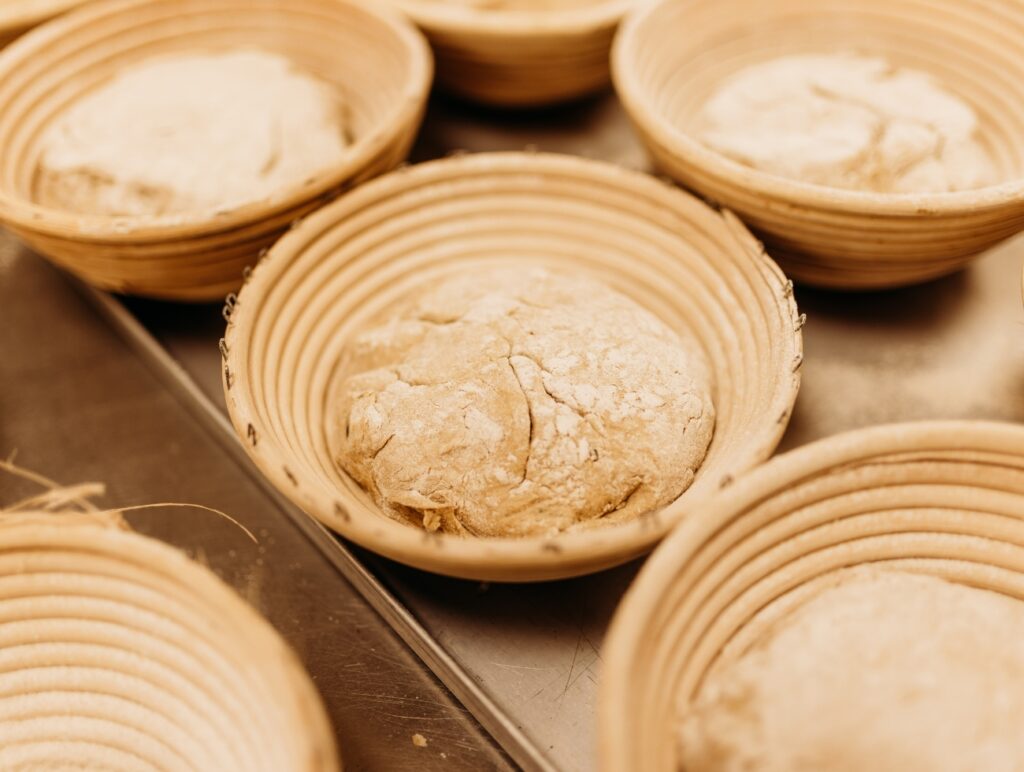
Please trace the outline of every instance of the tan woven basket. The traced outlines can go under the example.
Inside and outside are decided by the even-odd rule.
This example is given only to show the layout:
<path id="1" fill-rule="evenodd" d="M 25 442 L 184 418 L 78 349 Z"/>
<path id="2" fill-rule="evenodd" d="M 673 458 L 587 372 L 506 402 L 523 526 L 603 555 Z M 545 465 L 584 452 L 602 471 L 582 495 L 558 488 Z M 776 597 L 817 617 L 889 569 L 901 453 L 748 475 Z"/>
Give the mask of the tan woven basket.
<path id="1" fill-rule="evenodd" d="M 651 557 L 616 613 L 604 652 L 600 705 L 600 756 L 602 769 L 617 772 L 675 771 L 678 707 L 693 698 L 708 671 L 742 654 L 773 620 L 844 568 L 866 563 L 930 574 L 1024 598 L 1024 426 L 980 422 L 923 422 L 878 427 L 835 436 L 779 457 L 747 476 L 725 493 L 706 499 Z"/>
<path id="2" fill-rule="evenodd" d="M 0 47 L 37 25 L 85 3 L 88 0 L 2 0 L 0 4 Z"/>
<path id="3" fill-rule="evenodd" d="M 507 9 L 475 8 L 449 0 L 390 0 L 410 15 L 428 36 L 437 58 L 438 83 L 449 92 L 486 104 L 514 107 L 547 105 L 597 91 L 610 85 L 609 53 L 615 31 L 621 18 L 639 0 L 593 0 L 571 3 L 553 1 L 552 8 L 539 10 L 518 9 L 516 0 L 509 1 Z"/>
<path id="4" fill-rule="evenodd" d="M 909 284 L 956 271 L 981 252 L 1024 228 L 1024 57 L 1024 4 L 1012 0 L 849 0 L 661 0 L 634 15 L 623 26 L 613 50 L 613 71 L 617 90 L 657 165 L 680 183 L 736 211 L 763 239 L 785 270 L 797 280 L 815 285 L 843 288 L 888 287 Z M 746 167 L 708 149 L 689 133 L 697 111 L 723 77 L 753 63 L 792 53 L 829 52 L 851 50 L 883 55 L 895 64 L 929 71 L 977 109 L 981 124 L 980 137 L 1007 183 L 974 191 L 925 195 L 894 195 L 825 188 L 784 179 Z"/>
<path id="5" fill-rule="evenodd" d="M 1 221 L 32 247 L 96 286 L 128 293 L 175 299 L 219 299 L 240 284 L 242 270 L 296 219 L 348 187 L 391 168 L 404 159 L 419 127 L 431 80 L 432 64 L 427 44 L 412 26 L 379 4 L 343 0 L 104 0 L 48 23 L 9 46 L 0 57 L 0 211 Z M 145 57 L 176 51 L 214 50 L 234 47 L 258 47 L 279 52 L 342 90 L 355 142 L 342 162 L 301 185 L 280 192 L 271 199 L 205 217 L 117 218 L 79 215 L 42 206 L 34 201 L 34 184 L 40 153 L 40 132 L 72 101 L 121 69 Z"/>
<path id="6" fill-rule="evenodd" d="M 734 216 L 715 212 L 684 193 L 647 176 L 601 163 L 565 156 L 508 153 L 467 156 L 411 167 L 364 186 L 307 219 L 283 238 L 258 266 L 231 309 L 225 344 L 225 397 L 237 433 L 257 465 L 284 494 L 337 532 L 370 549 L 410 565 L 454 576 L 501 581 L 541 580 L 583 574 L 621 563 L 650 549 L 687 511 L 693 495 L 716 488 L 770 455 L 785 428 L 798 387 L 802 340 L 791 285 Z M 551 538 L 475 539 L 429 533 L 386 518 L 359 487 L 336 467 L 328 450 L 325 404 L 342 351 L 355 331 L 421 285 L 453 272 L 471 270 L 491 260 L 588 272 L 637 300 L 673 327 L 691 330 L 712 364 L 717 422 L 711 447 L 691 489 L 667 510 L 627 524 Z"/>
<path id="7" fill-rule="evenodd" d="M 5 515 L 0 519 L 0 756 L 1 769 L 192 769 L 246 772 L 329 772 L 340 768 L 330 728 L 314 687 L 291 651 L 268 624 L 208 570 L 160 542 L 114 527 L 95 515 L 75 513 L 61 515 L 48 512 Z"/>

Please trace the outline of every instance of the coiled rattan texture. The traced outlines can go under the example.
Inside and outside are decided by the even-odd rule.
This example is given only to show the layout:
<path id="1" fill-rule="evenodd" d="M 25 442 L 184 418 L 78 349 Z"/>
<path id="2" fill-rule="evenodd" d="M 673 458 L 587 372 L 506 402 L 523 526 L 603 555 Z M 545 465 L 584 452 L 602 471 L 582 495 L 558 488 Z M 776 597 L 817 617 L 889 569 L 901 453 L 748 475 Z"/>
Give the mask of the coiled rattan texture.
<path id="1" fill-rule="evenodd" d="M 708 671 L 742 654 L 772 622 L 845 568 L 862 564 L 927 573 L 1024 599 L 1024 426 L 980 422 L 923 422 L 870 428 L 823 440 L 769 462 L 717 497 L 706 499 L 651 557 L 616 614 L 603 654 L 600 718 L 601 767 L 605 770 L 640 772 L 676 770 L 676 724 L 681 706 L 694 697 Z"/>
<path id="2" fill-rule="evenodd" d="M 1011 0 L 779 0 L 661 0 L 632 16 L 623 26 L 613 51 L 613 71 L 617 90 L 658 167 L 683 185 L 734 210 L 767 242 L 769 250 L 791 277 L 810 284 L 843 288 L 888 287 L 913 283 L 957 271 L 979 253 L 1024 228 L 1024 61 L 1020 43 L 1024 36 L 1024 4 Z M 945 194 L 899 195 L 832 189 L 784 179 L 736 163 L 703 146 L 690 132 L 699 109 L 721 79 L 753 63 L 793 53 L 852 51 L 883 55 L 895 65 L 929 71 L 977 110 L 980 122 L 979 138 L 990 152 L 1004 182 L 985 189 Z"/>
<path id="3" fill-rule="evenodd" d="M 329 726 L 314 688 L 295 658 L 271 627 L 209 571 L 160 542 L 121 529 L 88 522 L 88 517 L 43 513 L 11 516 L 0 522 L 0 767 L 4 769 L 218 770 L 225 772 L 327 772 L 340 769 Z"/>
<path id="4" fill-rule="evenodd" d="M 390 0 L 410 15 L 429 38 L 437 59 L 437 81 L 445 90 L 477 102 L 508 107 L 522 107 L 546 105 L 581 96 L 607 87 L 610 81 L 609 54 L 615 32 L 622 17 L 639 0 L 553 0 L 544 8 L 536 8 L 537 3 L 520 4 L 513 0 L 494 8 L 476 7 L 448 0 Z"/>
<path id="5" fill-rule="evenodd" d="M 733 215 L 716 212 L 672 186 L 612 165 L 565 156 L 508 152 L 451 158 L 401 170 L 361 187 L 301 223 L 268 252 L 230 308 L 230 320 L 224 343 L 226 400 L 237 433 L 257 465 L 284 494 L 342 535 L 388 557 L 425 569 L 456 576 L 503 581 L 541 580 L 590 572 L 621 563 L 649 549 L 685 513 L 692 496 L 721 485 L 771 455 L 787 423 L 799 383 L 802 335 L 790 284 Z M 712 364 L 717 421 L 713 441 L 692 488 L 668 509 L 628 524 L 547 538 L 475 539 L 428 533 L 390 519 L 333 462 L 326 440 L 330 416 L 325 409 L 343 350 L 355 332 L 422 285 L 454 272 L 466 272 L 498 262 L 588 273 L 632 297 L 676 329 L 692 332 Z"/>
<path id="6" fill-rule="evenodd" d="M 58 15 L 74 8 L 82 4 L 88 0 L 7 0 L 0 4 L 0 48 L 33 27 Z"/>
<path id="7" fill-rule="evenodd" d="M 29 245 L 92 284 L 117 291 L 163 298 L 198 300 L 220 299 L 240 284 L 242 271 L 295 220 L 354 184 L 390 169 L 405 158 L 420 124 L 432 76 L 432 62 L 426 41 L 411 25 L 386 7 L 350 0 L 295 0 L 253 3 L 243 0 L 104 0 L 43 25 L 6 48 L 0 60 L 0 221 Z M 278 52 L 339 89 L 354 143 L 340 164 L 270 199 L 218 214 L 137 218 L 86 216 L 41 206 L 34 200 L 34 185 L 40 157 L 40 138 L 48 123 L 79 96 L 139 59 L 181 51 L 219 50 L 252 46 Z"/>

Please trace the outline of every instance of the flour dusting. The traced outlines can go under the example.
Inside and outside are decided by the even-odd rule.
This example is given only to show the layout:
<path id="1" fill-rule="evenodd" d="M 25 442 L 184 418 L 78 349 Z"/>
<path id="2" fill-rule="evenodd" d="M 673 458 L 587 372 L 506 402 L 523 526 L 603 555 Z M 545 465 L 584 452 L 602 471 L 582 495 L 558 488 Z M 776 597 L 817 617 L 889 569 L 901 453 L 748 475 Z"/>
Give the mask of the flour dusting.
<path id="1" fill-rule="evenodd" d="M 709 371 L 698 350 L 633 301 L 593 280 L 534 270 L 501 268 L 444 281 L 419 297 L 409 313 L 361 336 L 352 346 L 334 409 L 334 445 L 339 463 L 393 516 L 433 530 L 476 535 L 508 536 L 555 533 L 581 525 L 625 521 L 670 503 L 690 485 L 710 442 L 714 419 Z"/>
<path id="2" fill-rule="evenodd" d="M 75 103 L 47 131 L 42 141 L 44 149 L 36 185 L 36 196 L 42 203 L 82 213 L 131 216 L 189 213 L 211 214 L 269 198 L 282 190 L 301 183 L 341 160 L 347 152 L 347 132 L 339 95 L 332 86 L 296 69 L 287 58 L 267 51 L 243 50 L 223 53 L 163 56 L 131 66 Z"/>
<path id="3" fill-rule="evenodd" d="M 849 54 L 787 56 L 745 68 L 724 82 L 704 106 L 698 120 L 698 135 L 706 145 L 741 163 L 780 176 L 824 186 L 888 193 L 935 193 L 974 189 L 998 182 L 993 161 L 977 138 L 978 118 L 972 108 L 924 72 L 893 67 L 883 59 Z"/>
<path id="4" fill-rule="evenodd" d="M 1014 598 L 945 581 L 936 577 L 862 567 L 837 575 L 838 585 L 821 591 L 778 621 L 748 653 L 709 676 L 695 701 L 684 709 L 679 738 L 680 769 L 708 772 L 839 772 L 927 770 L 932 772 L 1003 771 L 1024 769 L 1024 734 L 1020 731 L 1024 709 L 1024 604 Z"/>

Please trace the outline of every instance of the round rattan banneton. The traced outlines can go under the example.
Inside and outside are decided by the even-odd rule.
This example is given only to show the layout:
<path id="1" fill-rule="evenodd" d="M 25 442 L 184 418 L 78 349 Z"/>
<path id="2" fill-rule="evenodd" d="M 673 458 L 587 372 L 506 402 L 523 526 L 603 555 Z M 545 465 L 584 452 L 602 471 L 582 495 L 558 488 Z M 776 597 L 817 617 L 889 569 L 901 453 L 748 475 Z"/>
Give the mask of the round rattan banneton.
<path id="1" fill-rule="evenodd" d="M 717 488 L 770 455 L 784 430 L 797 392 L 802 356 L 800 326 L 790 284 L 738 221 L 653 178 L 606 164 L 567 156 L 509 153 L 458 157 L 407 168 L 365 185 L 305 220 L 274 246 L 253 272 L 232 308 L 223 348 L 227 406 L 240 440 L 264 474 L 298 505 L 342 535 L 374 551 L 416 567 L 455 576 L 498 581 L 540 580 L 583 574 L 619 564 L 650 549 L 671 526 L 686 515 L 692 496 Z M 592 275 L 636 300 L 674 328 L 690 332 L 706 353 L 713 371 L 717 422 L 711 447 L 691 489 L 667 509 L 627 524 L 546 538 L 476 539 L 429 533 L 385 517 L 360 487 L 336 467 L 327 444 L 328 421 L 341 419 L 325 411 L 344 348 L 356 332 L 419 287 L 443 276 L 500 263 L 539 266 Z"/>
<path id="2" fill-rule="evenodd" d="M 906 285 L 957 271 L 984 250 L 1024 229 L 1024 49 L 1024 4 L 1002 0 L 825 0 L 660 0 L 631 16 L 623 25 L 613 48 L 613 73 L 617 91 L 658 167 L 683 185 L 737 212 L 765 241 L 769 250 L 791 277 L 808 284 L 851 289 Z M 827 188 L 778 177 L 737 163 L 705 147 L 692 133 L 701 105 L 724 78 L 748 65 L 793 53 L 827 53 L 839 50 L 883 56 L 892 63 L 933 73 L 948 88 L 973 106 L 979 117 L 979 138 L 989 150 L 1004 183 L 972 191 L 915 195 L 884 194 Z"/>
<path id="3" fill-rule="evenodd" d="M 557 3 L 546 9 L 515 9 L 515 2 L 502 9 L 475 8 L 440 0 L 389 0 L 410 15 L 429 38 L 436 56 L 438 83 L 447 91 L 478 102 L 509 107 L 526 107 L 546 105 L 582 96 L 607 87 L 610 81 L 609 54 L 615 32 L 622 17 L 639 0 L 595 0 L 559 8 Z"/>
<path id="4" fill-rule="evenodd" d="M 676 771 L 676 725 L 681 707 L 694 697 L 708 672 L 739 657 L 779 617 L 846 568 L 862 564 L 927 573 L 1024 599 L 1024 426 L 964 421 L 897 424 L 861 430 L 829 438 L 776 458 L 746 476 L 726 491 L 691 506 L 692 516 L 670 535 L 648 561 L 616 613 L 603 653 L 599 732 L 601 768 L 610 771 Z"/>
<path id="5" fill-rule="evenodd" d="M 295 220 L 349 187 L 389 169 L 405 159 L 420 124 L 432 77 L 432 60 L 426 41 L 411 24 L 382 4 L 345 0 L 267 0 L 254 4 L 248 0 L 102 0 L 38 27 L 0 53 L 0 221 L 34 249 L 96 286 L 128 293 L 182 300 L 218 300 L 241 283 L 241 272 Z M 69 104 L 130 64 L 154 55 L 255 47 L 280 53 L 340 90 L 353 145 L 339 164 L 268 199 L 221 213 L 135 218 L 81 215 L 40 205 L 34 198 L 43 131 Z"/>
<path id="6" fill-rule="evenodd" d="M 171 547 L 88 514 L 4 513 L 0 526 L 0 769 L 195 769 L 244 772 L 332 772 L 340 768 L 331 730 L 316 691 L 296 658 L 272 628 L 214 574 Z"/>

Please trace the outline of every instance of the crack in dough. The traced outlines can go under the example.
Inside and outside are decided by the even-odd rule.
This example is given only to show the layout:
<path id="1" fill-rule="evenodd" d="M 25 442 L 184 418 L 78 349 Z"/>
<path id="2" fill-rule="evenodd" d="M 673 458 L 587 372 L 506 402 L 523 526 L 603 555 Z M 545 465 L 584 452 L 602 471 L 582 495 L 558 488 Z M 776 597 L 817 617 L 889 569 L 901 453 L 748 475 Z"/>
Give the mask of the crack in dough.
<path id="1" fill-rule="evenodd" d="M 978 119 L 973 109 L 924 72 L 892 67 L 885 59 L 848 54 L 788 56 L 747 67 L 724 81 L 703 107 L 696 122 L 698 136 L 707 146 L 741 163 L 776 175 L 824 186 L 887 193 L 937 193 L 973 189 L 996 183 L 998 178 L 992 158 L 977 137 Z"/>
<path id="2" fill-rule="evenodd" d="M 559 275 L 540 269 L 498 268 L 441 282 L 417 297 L 406 314 L 360 334 L 346 351 L 341 381 L 333 398 L 330 443 L 340 466 L 366 489 L 389 515 L 431 530 L 486 536 L 544 535 L 597 524 L 626 521 L 669 504 L 690 485 L 710 443 L 714 421 L 709 370 L 699 349 L 630 299 L 589 278 Z"/>

